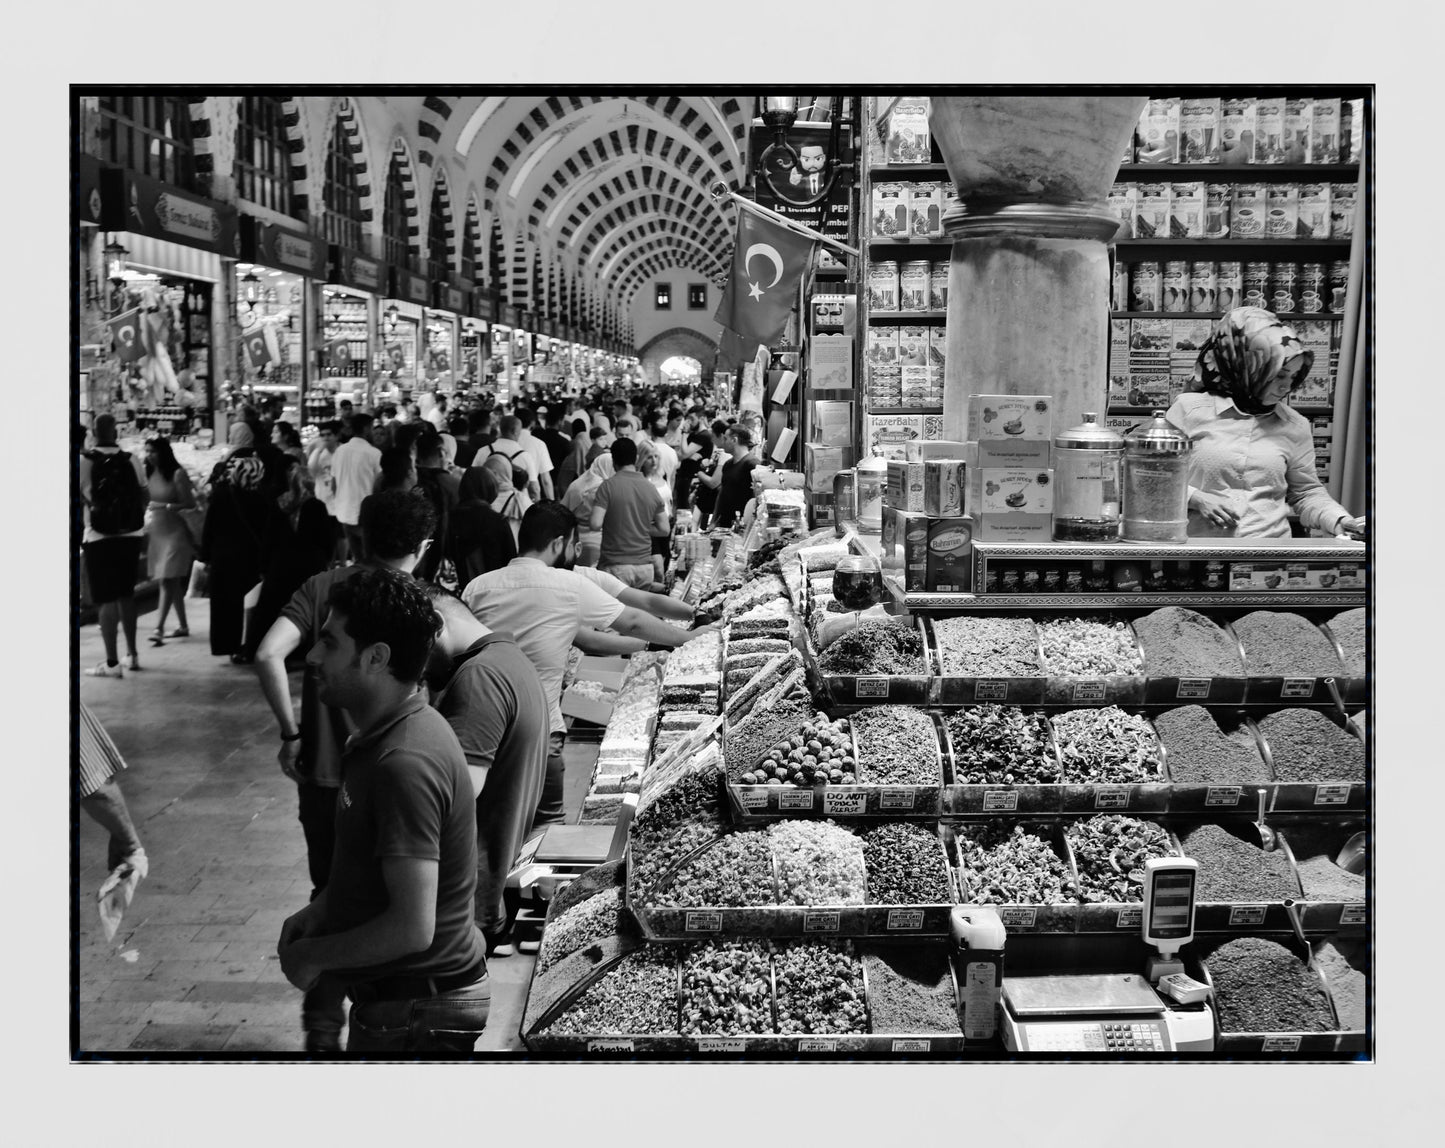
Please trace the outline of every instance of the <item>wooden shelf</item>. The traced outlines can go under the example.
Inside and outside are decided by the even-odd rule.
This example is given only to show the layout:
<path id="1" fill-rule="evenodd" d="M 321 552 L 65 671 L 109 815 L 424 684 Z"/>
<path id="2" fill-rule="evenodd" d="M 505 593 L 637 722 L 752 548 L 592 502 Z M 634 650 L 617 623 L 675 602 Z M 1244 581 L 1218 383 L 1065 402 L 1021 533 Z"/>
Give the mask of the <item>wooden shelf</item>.
<path id="1" fill-rule="evenodd" d="M 870 325 L 897 325 L 942 322 L 946 321 L 947 312 L 940 310 L 910 311 L 878 311 L 870 309 L 868 313 L 868 321 Z"/>
<path id="2" fill-rule="evenodd" d="M 885 164 L 873 165 L 869 167 L 870 176 L 877 177 L 935 176 L 948 178 L 949 174 L 946 163 L 919 163 L 917 164 Z M 873 182 L 879 181 L 876 177 Z"/>
<path id="3" fill-rule="evenodd" d="M 1200 312 L 1194 311 L 1178 312 L 1156 311 L 1123 311 L 1111 310 L 1110 314 L 1111 318 L 1169 318 L 1218 319 L 1225 314 L 1220 311 Z M 1324 320 L 1343 321 L 1344 315 L 1332 312 L 1316 312 L 1314 313 L 1276 313 L 1278 318 L 1291 321 L 1308 320 Z"/>
<path id="4" fill-rule="evenodd" d="M 1208 182 L 1267 182 L 1269 176 L 1282 179 L 1312 176 L 1319 182 L 1341 182 L 1358 178 L 1359 168 L 1358 163 L 1334 164 L 1257 164 L 1235 165 L 1209 164 L 1152 164 L 1130 163 L 1120 165 L 1117 181 L 1147 182 L 1171 180 L 1183 181 L 1208 175 L 1225 178 L 1213 178 Z"/>
<path id="5" fill-rule="evenodd" d="M 880 247 L 913 247 L 951 249 L 953 243 L 945 237 L 925 237 L 869 236 L 868 240 L 869 246 Z"/>
<path id="6" fill-rule="evenodd" d="M 1115 244 L 1122 258 L 1126 252 L 1144 254 L 1151 249 L 1201 250 L 1256 251 L 1274 253 L 1282 252 L 1336 251 L 1347 252 L 1352 241 L 1348 239 L 1313 240 L 1303 239 L 1214 239 L 1147 238 L 1143 239 L 1119 239 Z"/>
<path id="7" fill-rule="evenodd" d="M 884 414 L 888 415 L 905 414 L 943 414 L 943 407 L 939 405 L 903 406 L 869 406 L 865 405 L 865 414 Z"/>

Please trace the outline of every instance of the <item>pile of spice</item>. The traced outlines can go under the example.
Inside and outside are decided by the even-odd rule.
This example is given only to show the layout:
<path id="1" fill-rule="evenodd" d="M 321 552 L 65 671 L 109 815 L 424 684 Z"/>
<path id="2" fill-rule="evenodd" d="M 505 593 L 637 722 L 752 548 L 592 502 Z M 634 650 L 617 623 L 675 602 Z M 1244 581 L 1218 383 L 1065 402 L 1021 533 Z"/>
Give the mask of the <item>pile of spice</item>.
<path id="1" fill-rule="evenodd" d="M 826 720 L 806 721 L 802 727 L 770 748 L 752 770 L 741 775 L 739 783 L 747 785 L 812 786 L 816 784 L 854 784 L 857 779 L 857 768 L 848 719 Z"/>
<path id="2" fill-rule="evenodd" d="M 1366 878 L 1364 874 L 1353 874 L 1337 865 L 1335 860 L 1349 834 L 1349 830 L 1306 827 L 1291 828 L 1284 834 L 1294 858 L 1305 900 L 1335 902 L 1361 902 L 1366 898 Z"/>
<path id="3" fill-rule="evenodd" d="M 1243 677 L 1244 665 L 1237 645 L 1224 630 L 1202 614 L 1182 607 L 1163 607 L 1134 622 L 1134 628 L 1144 653 L 1145 673 L 1151 677 Z"/>
<path id="4" fill-rule="evenodd" d="M 1159 824 L 1116 814 L 1104 814 L 1069 824 L 1064 832 L 1075 857 L 1080 898 L 1084 903 L 1142 903 L 1146 861 L 1175 855 L 1167 833 Z"/>
<path id="5" fill-rule="evenodd" d="M 1368 1017 L 1367 1004 L 1367 980 L 1368 952 L 1364 939 L 1334 937 L 1316 946 L 1314 951 L 1316 964 L 1325 974 L 1340 1026 L 1347 1031 L 1360 1031 L 1365 1029 Z"/>
<path id="6" fill-rule="evenodd" d="M 864 903 L 867 876 L 861 843 L 856 835 L 830 821 L 779 821 L 768 828 L 778 880 L 778 903 L 788 905 L 860 905 Z"/>
<path id="7" fill-rule="evenodd" d="M 1283 851 L 1266 851 L 1217 825 L 1205 824 L 1193 830 L 1181 841 L 1185 856 L 1198 861 L 1197 899 L 1201 902 L 1231 903 L 1280 901 L 1300 896 L 1300 891 L 1288 858 Z"/>
<path id="8" fill-rule="evenodd" d="M 780 944 L 775 959 L 776 996 L 778 1031 L 783 1034 L 831 1034 L 866 1033 L 867 1026 L 861 965 L 847 941 L 797 941 Z"/>
<path id="9" fill-rule="evenodd" d="M 1233 628 L 1245 652 L 1249 677 L 1322 677 L 1343 674 L 1343 668 L 1330 641 L 1318 626 L 1298 614 L 1259 609 L 1233 622 Z"/>
<path id="10" fill-rule="evenodd" d="M 631 952 L 592 985 L 546 1030 L 548 1034 L 571 1035 L 624 1036 L 638 1034 L 672 1034 L 678 1031 L 675 958 L 672 950 L 664 946 L 649 946 Z"/>
<path id="11" fill-rule="evenodd" d="M 743 774 L 751 772 L 768 751 L 781 741 L 802 728 L 803 723 L 819 719 L 812 707 L 785 700 L 770 708 L 755 710 L 743 722 L 728 726 L 724 754 L 728 781 L 738 782 Z"/>
<path id="12" fill-rule="evenodd" d="M 1208 710 L 1197 704 L 1165 711 L 1154 719 L 1154 725 L 1167 751 L 1168 772 L 1174 782 L 1190 784 L 1260 784 L 1272 781 L 1251 729 L 1242 725 L 1227 734 L 1223 733 Z"/>
<path id="13" fill-rule="evenodd" d="M 771 957 L 764 943 L 757 941 L 720 941 L 707 942 L 690 947 L 682 958 L 681 1032 L 691 1035 L 733 1035 L 771 1032 L 773 1028 L 771 974 Z"/>
<path id="14" fill-rule="evenodd" d="M 819 670 L 826 675 L 900 675 L 923 676 L 927 671 L 924 657 L 922 636 L 917 629 L 908 624 L 892 620 L 880 621 L 863 621 L 854 629 L 829 645 L 818 657 Z"/>
<path id="15" fill-rule="evenodd" d="M 861 781 L 870 784 L 911 784 L 942 785 L 937 736 L 932 718 L 927 712 L 908 706 L 890 705 L 867 708 L 853 715 L 851 720 L 861 759 Z"/>
<path id="16" fill-rule="evenodd" d="M 959 1033 L 959 1015 L 946 945 L 909 944 L 904 946 L 874 945 L 863 948 L 860 956 L 867 973 L 869 1009 L 873 1033 Z"/>
<path id="17" fill-rule="evenodd" d="M 1115 705 L 1101 708 L 1070 711 L 1054 716 L 1052 725 L 1063 769 L 1062 778 L 1065 783 L 1116 783 L 1155 782 L 1164 780 L 1157 736 L 1146 718 L 1127 713 Z"/>
<path id="18" fill-rule="evenodd" d="M 933 626 L 945 675 L 963 677 L 1038 677 L 1045 673 L 1039 657 L 1036 626 L 1032 620 L 1025 618 L 959 617 L 934 621 Z"/>
<path id="19" fill-rule="evenodd" d="M 1258 723 L 1269 749 L 1276 779 L 1282 782 L 1364 781 L 1366 769 L 1365 745 L 1360 739 L 1337 725 L 1321 712 L 1293 707 L 1264 716 Z"/>
<path id="20" fill-rule="evenodd" d="M 1279 943 L 1259 937 L 1243 937 L 1224 942 L 1204 959 L 1215 988 L 1215 1001 L 1221 1031 L 1233 1033 L 1314 1032 L 1335 1030 L 1335 1023 L 1328 997 L 1318 976 L 1298 955 Z"/>
<path id="21" fill-rule="evenodd" d="M 1367 658 L 1366 609 L 1361 607 L 1345 611 L 1329 620 L 1328 624 L 1331 632 L 1342 650 L 1346 674 L 1352 677 L 1365 677 L 1367 668 Z"/>
<path id="22" fill-rule="evenodd" d="M 952 744 L 955 778 L 959 784 L 1049 784 L 1059 782 L 1059 765 L 1053 749 L 1047 723 L 1041 715 L 1010 706 L 983 705 L 956 710 L 946 719 Z"/>
<path id="23" fill-rule="evenodd" d="M 656 905 L 674 907 L 728 906 L 735 907 L 775 904 L 770 840 L 763 830 L 739 830 L 720 840 L 682 865 L 655 898 Z"/>
<path id="24" fill-rule="evenodd" d="M 1142 674 L 1142 659 L 1132 631 L 1126 622 L 1109 623 L 1078 618 L 1065 618 L 1037 623 L 1045 670 L 1051 675 L 1069 677 L 1100 677 L 1114 675 L 1136 676 Z"/>
<path id="25" fill-rule="evenodd" d="M 570 955 L 603 938 L 623 933 L 627 927 L 620 888 L 615 887 L 602 891 L 572 907 L 548 924 L 544 932 L 537 960 L 537 974 L 542 973 Z"/>
<path id="26" fill-rule="evenodd" d="M 957 842 L 961 865 L 963 902 L 978 904 L 1048 904 L 1075 903 L 1070 875 L 1066 864 L 1048 841 L 1021 825 L 1009 826 L 1002 823 L 981 823 L 957 829 Z"/>
<path id="27" fill-rule="evenodd" d="M 866 903 L 887 905 L 950 904 L 954 901 L 942 842 L 935 833 L 919 825 L 906 822 L 890 822 L 861 834 L 867 876 Z"/>

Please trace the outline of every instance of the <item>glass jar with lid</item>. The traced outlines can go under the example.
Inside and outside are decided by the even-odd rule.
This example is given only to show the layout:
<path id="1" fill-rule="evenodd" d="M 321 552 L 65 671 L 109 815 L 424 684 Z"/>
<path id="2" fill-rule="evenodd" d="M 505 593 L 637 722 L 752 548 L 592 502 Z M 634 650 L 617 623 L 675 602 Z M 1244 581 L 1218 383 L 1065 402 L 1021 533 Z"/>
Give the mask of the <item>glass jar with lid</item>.
<path id="1" fill-rule="evenodd" d="M 1125 443 L 1122 436 L 1097 424 L 1096 412 L 1085 412 L 1082 423 L 1055 436 L 1053 457 L 1055 474 L 1053 525 L 1053 539 L 1057 541 L 1110 542 L 1118 538 L 1121 516 L 1122 463 Z"/>
<path id="2" fill-rule="evenodd" d="M 887 460 L 877 456 L 869 456 L 861 461 L 856 468 L 855 493 L 858 527 L 860 534 L 880 535 L 882 531 L 882 518 L 887 477 Z"/>
<path id="3" fill-rule="evenodd" d="M 1193 445 L 1189 437 L 1168 422 L 1163 410 L 1155 410 L 1150 420 L 1137 427 L 1126 436 L 1123 466 L 1123 516 L 1121 536 L 1126 541 L 1176 543 L 1187 541 L 1189 453 Z"/>

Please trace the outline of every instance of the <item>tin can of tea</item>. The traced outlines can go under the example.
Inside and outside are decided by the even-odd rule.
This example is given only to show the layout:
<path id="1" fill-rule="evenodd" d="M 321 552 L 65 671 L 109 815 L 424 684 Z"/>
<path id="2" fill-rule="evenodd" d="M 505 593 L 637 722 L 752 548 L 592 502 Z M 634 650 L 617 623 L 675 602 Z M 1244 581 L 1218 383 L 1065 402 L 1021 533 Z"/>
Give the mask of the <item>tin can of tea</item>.
<path id="1" fill-rule="evenodd" d="M 1244 264 L 1242 279 L 1242 297 L 1240 305 L 1269 309 L 1271 265 L 1268 261 L 1249 261 Z"/>
<path id="2" fill-rule="evenodd" d="M 1130 268 L 1130 311 L 1162 311 L 1162 288 L 1160 263 L 1146 261 L 1133 263 Z"/>
<path id="3" fill-rule="evenodd" d="M 1300 264 L 1292 262 L 1278 262 L 1273 264 L 1269 280 L 1269 301 L 1267 308 L 1278 314 L 1290 314 L 1299 312 L 1300 305 L 1298 281 L 1300 272 Z"/>
<path id="4" fill-rule="evenodd" d="M 1216 309 L 1222 312 L 1227 312 L 1242 305 L 1243 294 L 1242 263 L 1237 261 L 1224 261 L 1217 264 L 1216 283 Z"/>
<path id="5" fill-rule="evenodd" d="M 1325 310 L 1326 268 L 1323 263 L 1302 263 L 1298 281 L 1299 310 L 1303 313 L 1319 313 Z"/>
<path id="6" fill-rule="evenodd" d="M 1215 262 L 1197 262 L 1190 264 L 1189 281 L 1189 303 L 1188 310 L 1192 312 L 1210 312 L 1216 310 L 1217 292 L 1217 274 Z"/>
<path id="7" fill-rule="evenodd" d="M 1182 313 L 1189 311 L 1190 281 L 1189 265 L 1187 261 L 1169 261 L 1164 263 L 1161 287 L 1163 311 L 1173 313 Z"/>

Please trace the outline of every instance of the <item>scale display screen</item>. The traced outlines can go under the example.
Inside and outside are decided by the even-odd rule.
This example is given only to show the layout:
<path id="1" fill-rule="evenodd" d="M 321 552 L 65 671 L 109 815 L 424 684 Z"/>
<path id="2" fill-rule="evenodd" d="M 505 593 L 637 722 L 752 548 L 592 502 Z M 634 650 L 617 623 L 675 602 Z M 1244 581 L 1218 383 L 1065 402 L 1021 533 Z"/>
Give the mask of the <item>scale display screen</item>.
<path id="1" fill-rule="evenodd" d="M 1174 869 L 1155 876 L 1149 919 L 1146 924 L 1146 936 L 1162 939 L 1188 938 L 1192 931 L 1191 911 L 1194 898 L 1195 871 Z"/>

